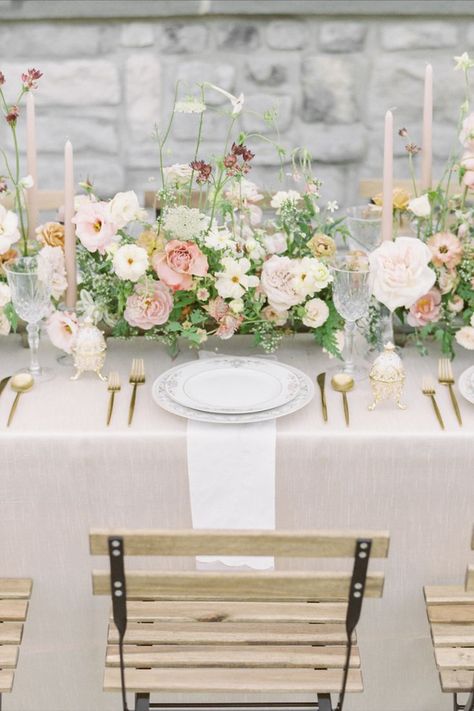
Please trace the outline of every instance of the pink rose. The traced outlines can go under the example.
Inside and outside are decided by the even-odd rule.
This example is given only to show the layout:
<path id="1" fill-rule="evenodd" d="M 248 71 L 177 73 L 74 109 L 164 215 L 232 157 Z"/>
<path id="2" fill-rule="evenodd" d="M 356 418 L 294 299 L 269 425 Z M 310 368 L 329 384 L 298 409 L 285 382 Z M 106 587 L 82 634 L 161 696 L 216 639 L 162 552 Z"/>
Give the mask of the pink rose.
<path id="1" fill-rule="evenodd" d="M 75 345 L 78 329 L 78 321 L 75 314 L 64 311 L 54 311 L 48 320 L 46 328 L 48 336 L 53 345 L 67 353 L 71 353 Z"/>
<path id="2" fill-rule="evenodd" d="M 435 266 L 440 267 L 445 266 L 449 269 L 453 269 L 461 262 L 463 249 L 460 241 L 457 236 L 449 232 L 440 232 L 433 235 L 428 239 L 427 244 L 432 254 L 432 261 Z"/>
<path id="3" fill-rule="evenodd" d="M 191 288 L 193 279 L 192 276 L 205 276 L 208 271 L 208 262 L 206 257 L 195 243 L 190 241 L 186 242 L 178 240 L 171 240 L 166 244 L 164 252 L 156 252 L 152 259 L 152 265 L 160 279 L 169 287 L 174 291 L 179 290 L 187 290 Z"/>
<path id="4" fill-rule="evenodd" d="M 209 314 L 218 324 L 216 335 L 223 340 L 231 338 L 240 326 L 244 319 L 243 317 L 230 312 L 230 307 L 224 300 L 222 297 L 218 296 L 217 298 L 212 300 L 204 308 Z"/>
<path id="5" fill-rule="evenodd" d="M 441 293 L 437 288 L 433 288 L 426 294 L 417 300 L 410 308 L 407 318 L 408 324 L 412 326 L 423 326 L 429 323 L 435 322 L 439 319 L 441 304 Z"/>
<path id="6" fill-rule="evenodd" d="M 117 239 L 117 226 L 111 221 L 109 208 L 107 203 L 103 202 L 88 202 L 80 204 L 72 221 L 76 226 L 76 232 L 77 236 L 83 245 L 91 252 L 97 251 L 101 254 L 105 253 L 107 247 Z"/>
<path id="7" fill-rule="evenodd" d="M 166 322 L 173 307 L 173 299 L 170 290 L 161 282 L 148 280 L 144 283 L 140 283 L 135 286 L 133 294 L 128 297 L 124 314 L 124 318 L 131 326 L 147 330 L 157 325 L 160 325 Z"/>
<path id="8" fill-rule="evenodd" d="M 295 262 L 288 257 L 282 257 L 274 255 L 264 263 L 261 276 L 261 287 L 267 298 L 270 305 L 276 312 L 284 312 L 302 301 L 302 296 L 295 291 Z"/>

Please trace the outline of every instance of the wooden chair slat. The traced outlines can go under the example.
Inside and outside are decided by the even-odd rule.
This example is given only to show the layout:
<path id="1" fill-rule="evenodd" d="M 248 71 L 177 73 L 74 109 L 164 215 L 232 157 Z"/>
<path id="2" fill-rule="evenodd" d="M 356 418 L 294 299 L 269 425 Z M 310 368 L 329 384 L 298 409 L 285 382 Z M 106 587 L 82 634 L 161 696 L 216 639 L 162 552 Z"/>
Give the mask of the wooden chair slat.
<path id="1" fill-rule="evenodd" d="M 347 603 L 279 603 L 257 602 L 253 603 L 243 602 L 192 602 L 142 601 L 129 601 L 127 605 L 127 616 L 129 621 L 184 622 L 212 622 L 216 621 L 237 622 L 312 622 L 341 623 L 345 622 Z"/>
<path id="2" fill-rule="evenodd" d="M 0 599 L 29 599 L 32 591 L 32 579 L 4 578 L 0 578 Z"/>
<path id="3" fill-rule="evenodd" d="M 28 601 L 20 599 L 5 599 L 0 601 L 0 622 L 7 621 L 25 621 L 26 619 L 28 607 Z"/>
<path id="4" fill-rule="evenodd" d="M 342 670 L 336 669 L 318 670 L 300 669 L 185 669 L 127 669 L 125 676 L 127 689 L 131 692 L 151 692 L 156 691 L 165 692 L 220 692 L 224 693 L 244 690 L 248 692 L 282 692 L 291 693 L 304 692 L 319 693 L 323 692 L 334 693 L 339 691 L 342 681 Z M 107 667 L 105 671 L 104 691 L 120 691 L 120 673 L 118 669 Z M 360 669 L 350 669 L 347 690 L 351 692 L 359 692 L 363 689 Z"/>
<path id="5" fill-rule="evenodd" d="M 14 676 L 14 671 L 10 669 L 2 669 L 0 672 L 0 693 L 8 693 L 12 691 Z"/>
<path id="6" fill-rule="evenodd" d="M 307 624 L 303 623 L 291 624 L 284 623 L 263 625 L 259 623 L 252 624 L 219 622 L 174 624 L 170 623 L 144 623 L 130 622 L 127 627 L 125 643 L 134 644 L 229 645 L 229 644 L 296 645 L 345 644 L 346 640 L 345 626 L 341 624 Z M 118 633 L 113 623 L 109 627 L 108 641 L 113 644 L 118 643 Z"/>
<path id="7" fill-rule="evenodd" d="M 471 670 L 451 669 L 447 670 L 440 671 L 440 678 L 442 690 L 445 692 L 454 693 L 469 692 L 474 688 L 473 678 L 473 674 Z"/>
<path id="8" fill-rule="evenodd" d="M 473 592 L 474 594 L 474 565 L 470 565 L 467 570 L 466 577 L 466 582 L 465 586 L 467 592 Z"/>
<path id="9" fill-rule="evenodd" d="M 19 653 L 19 647 L 12 645 L 2 645 L 0 648 L 0 669 L 15 669 L 17 665 Z"/>
<path id="10" fill-rule="evenodd" d="M 204 668 L 208 667 L 282 668 L 343 668 L 346 652 L 344 646 L 325 646 L 321 647 L 301 646 L 221 646 L 217 648 L 202 646 L 191 647 L 187 645 L 133 646 L 128 644 L 124 649 L 124 661 L 126 667 L 141 668 L 191 667 Z M 106 665 L 114 667 L 119 666 L 119 655 L 118 646 L 114 645 L 107 648 Z M 351 656 L 351 667 L 360 668 L 360 656 L 357 648 L 353 648 Z"/>
<path id="11" fill-rule="evenodd" d="M 474 646 L 474 625 L 450 624 L 442 624 L 434 623 L 431 627 L 433 642 L 435 646 L 444 647 L 462 646 L 467 647 Z"/>
<path id="12" fill-rule="evenodd" d="M 343 601 L 348 597 L 351 575 L 347 573 L 319 572 L 286 572 L 225 574 L 192 572 L 161 572 L 133 571 L 127 573 L 127 594 L 129 598 L 147 599 L 216 599 L 239 600 L 314 600 Z M 382 573 L 372 573 L 367 576 L 365 597 L 378 597 L 382 595 L 384 577 Z M 104 571 L 93 571 L 93 593 L 107 596 L 110 592 L 110 575 Z"/>
<path id="13" fill-rule="evenodd" d="M 64 203 L 64 192 L 61 190 L 40 190 L 38 193 L 38 207 L 39 211 L 51 211 L 58 210 Z M 12 209 L 14 205 L 14 200 L 12 195 L 8 195 L 0 198 L 0 203 L 8 209 Z"/>
<path id="14" fill-rule="evenodd" d="M 444 604 L 449 605 L 453 604 L 460 605 L 467 604 L 465 605 L 474 604 L 474 593 L 468 593 L 464 586 L 426 586 L 424 589 L 424 593 L 427 604 Z"/>
<path id="15" fill-rule="evenodd" d="M 365 197 L 369 199 L 381 193 L 383 188 L 383 182 L 381 178 L 376 178 L 374 179 L 362 179 L 359 183 L 359 193 L 361 197 Z M 414 189 L 412 180 L 408 179 L 396 179 L 393 184 L 394 189 L 399 188 L 407 191 L 410 195 L 414 195 Z M 417 184 L 417 193 L 420 194 L 419 184 Z"/>
<path id="16" fill-rule="evenodd" d="M 474 604 L 455 604 L 453 605 L 428 605 L 427 609 L 429 621 L 435 623 L 474 623 Z"/>
<path id="17" fill-rule="evenodd" d="M 474 670 L 474 649 L 471 647 L 435 647 L 435 656 L 437 665 L 439 669 L 470 669 Z"/>
<path id="18" fill-rule="evenodd" d="M 151 555 L 168 556 L 224 555 L 248 555 L 263 556 L 270 555 L 286 557 L 353 557 L 357 538 L 372 538 L 371 558 L 386 557 L 388 553 L 389 541 L 389 533 L 382 531 L 337 532 L 331 531 L 310 532 L 298 531 L 188 531 L 172 531 L 146 530 L 138 531 L 116 530 L 92 530 L 90 536 L 90 549 L 92 555 L 108 555 L 108 536 L 113 535 L 121 535 L 124 539 L 125 556 Z"/>

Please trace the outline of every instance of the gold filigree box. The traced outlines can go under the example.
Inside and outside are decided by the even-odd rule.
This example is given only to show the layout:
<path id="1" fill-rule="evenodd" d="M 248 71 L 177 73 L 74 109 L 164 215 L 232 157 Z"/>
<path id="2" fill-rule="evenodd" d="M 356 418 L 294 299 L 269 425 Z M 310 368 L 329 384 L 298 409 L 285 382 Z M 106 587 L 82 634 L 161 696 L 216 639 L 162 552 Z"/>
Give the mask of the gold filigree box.
<path id="1" fill-rule="evenodd" d="M 397 405 L 401 409 L 406 409 L 406 405 L 401 402 L 405 378 L 405 370 L 401 359 L 396 352 L 394 344 L 390 342 L 384 346 L 384 351 L 375 359 L 369 375 L 374 398 L 373 403 L 369 406 L 369 410 L 374 410 L 377 404 L 383 400 L 394 399 Z"/>

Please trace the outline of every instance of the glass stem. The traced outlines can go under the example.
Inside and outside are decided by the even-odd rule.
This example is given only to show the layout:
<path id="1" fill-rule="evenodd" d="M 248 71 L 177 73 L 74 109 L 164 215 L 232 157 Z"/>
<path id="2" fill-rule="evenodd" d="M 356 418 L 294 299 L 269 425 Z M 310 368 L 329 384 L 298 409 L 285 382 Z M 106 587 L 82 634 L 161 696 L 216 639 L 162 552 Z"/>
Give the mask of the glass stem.
<path id="1" fill-rule="evenodd" d="M 38 356 L 40 333 L 39 325 L 37 321 L 36 323 L 27 323 L 28 342 L 30 350 L 30 366 L 29 370 L 32 375 L 39 375 L 41 372 Z"/>
<path id="2" fill-rule="evenodd" d="M 354 336 L 356 325 L 355 321 L 346 321 L 345 328 L 345 345 L 344 372 L 352 376 L 354 373 L 354 357 L 353 352 Z"/>

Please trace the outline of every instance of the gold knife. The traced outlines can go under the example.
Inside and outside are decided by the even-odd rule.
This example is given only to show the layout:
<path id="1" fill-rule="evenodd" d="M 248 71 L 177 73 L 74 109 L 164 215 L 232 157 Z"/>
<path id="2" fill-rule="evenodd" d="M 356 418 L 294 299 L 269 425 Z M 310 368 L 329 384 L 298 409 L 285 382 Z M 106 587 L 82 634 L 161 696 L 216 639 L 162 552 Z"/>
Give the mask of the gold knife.
<path id="1" fill-rule="evenodd" d="M 328 420 L 328 416 L 326 399 L 325 392 L 325 380 L 326 374 L 327 373 L 323 372 L 317 375 L 317 382 L 319 386 L 321 395 L 321 405 L 323 418 L 326 423 Z"/>

